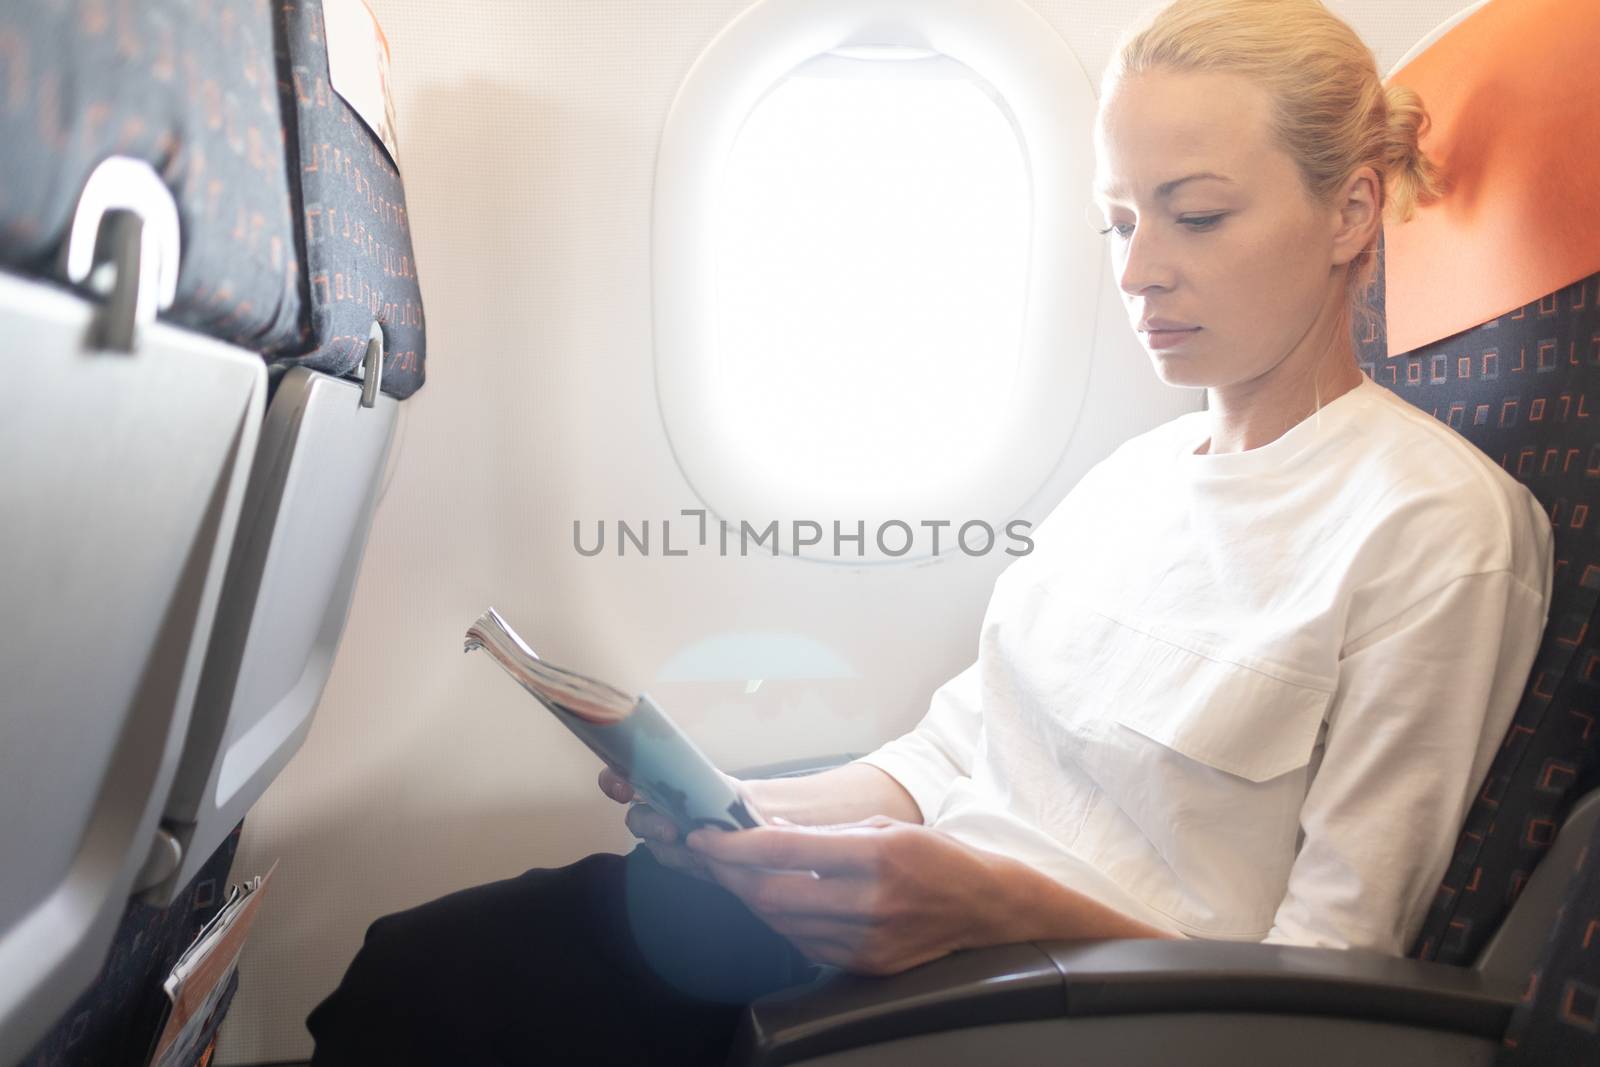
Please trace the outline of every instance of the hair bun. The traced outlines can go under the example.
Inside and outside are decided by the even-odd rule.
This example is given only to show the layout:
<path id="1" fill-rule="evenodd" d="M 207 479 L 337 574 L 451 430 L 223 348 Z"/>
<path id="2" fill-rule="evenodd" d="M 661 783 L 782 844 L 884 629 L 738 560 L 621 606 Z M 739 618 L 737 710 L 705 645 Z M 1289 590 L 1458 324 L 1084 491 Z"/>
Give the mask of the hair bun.
<path id="1" fill-rule="evenodd" d="M 1385 141 L 1382 156 L 1389 209 L 1397 220 L 1404 221 L 1411 217 L 1417 206 L 1432 203 L 1445 193 L 1446 183 L 1440 169 L 1420 149 L 1419 141 L 1430 125 L 1430 119 L 1418 93 L 1407 87 L 1391 83 L 1383 88 L 1387 111 Z"/>

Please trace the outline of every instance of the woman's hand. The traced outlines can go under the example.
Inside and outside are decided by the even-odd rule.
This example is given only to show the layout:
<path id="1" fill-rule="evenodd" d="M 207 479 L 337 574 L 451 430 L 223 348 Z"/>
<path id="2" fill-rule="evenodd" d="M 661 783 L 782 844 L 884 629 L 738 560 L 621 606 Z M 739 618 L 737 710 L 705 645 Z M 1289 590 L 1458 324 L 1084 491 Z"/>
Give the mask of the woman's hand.
<path id="1" fill-rule="evenodd" d="M 1020 903 L 1016 860 L 970 847 L 939 831 L 883 816 L 875 816 L 859 822 L 816 828 L 783 824 L 731 832 L 697 829 L 685 839 L 690 851 L 703 858 L 712 876 L 812 960 L 871 975 L 894 974 L 960 949 L 1023 939 L 1011 937 L 1011 917 Z"/>
<path id="2" fill-rule="evenodd" d="M 626 827 L 642 841 L 660 864 L 709 882 L 714 882 L 703 859 L 682 844 L 676 824 L 639 798 L 631 783 L 607 764 L 599 775 L 599 788 L 612 800 L 630 805 L 624 819 Z"/>

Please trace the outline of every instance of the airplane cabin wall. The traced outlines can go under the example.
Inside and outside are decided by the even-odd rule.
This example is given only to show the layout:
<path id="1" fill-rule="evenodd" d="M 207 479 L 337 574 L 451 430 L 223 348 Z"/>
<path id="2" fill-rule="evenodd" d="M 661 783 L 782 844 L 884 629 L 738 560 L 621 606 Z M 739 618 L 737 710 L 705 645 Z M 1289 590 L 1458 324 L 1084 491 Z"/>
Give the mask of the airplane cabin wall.
<path id="1" fill-rule="evenodd" d="M 597 762 L 484 657 L 460 653 L 464 628 L 492 603 L 550 660 L 653 693 L 723 768 L 871 748 L 913 726 L 936 687 L 971 662 L 992 581 L 1013 557 L 995 551 L 885 569 L 734 555 L 647 556 L 582 558 L 572 547 L 572 521 L 653 523 L 700 505 L 666 447 L 654 389 L 650 263 L 652 182 L 660 134 L 677 89 L 696 57 L 749 0 L 474 0 L 371 0 L 391 44 L 400 156 L 430 334 L 429 387 L 403 406 L 389 482 L 378 508 L 343 643 L 311 733 L 299 754 L 248 816 L 233 874 L 237 880 L 282 861 L 248 949 L 216 1062 L 235 1065 L 306 1058 L 312 1048 L 303 1017 L 337 982 L 372 919 L 467 886 L 633 846 L 619 808 L 596 791 Z M 1095 333 L 1096 358 L 1136 370 L 1092 375 L 1077 437 L 1029 515 L 1036 522 L 1119 439 L 1199 406 L 1197 393 L 1160 388 L 1122 312 L 1107 270 Z M 751 695 L 740 678 L 656 685 L 662 667 L 698 639 L 750 631 L 790 635 L 790 650 L 826 652 L 839 666 L 834 677 L 808 678 L 806 666 L 774 652 L 750 676 L 767 680 Z M 1381 72 L 1468 0 L 1328 0 L 1372 45 Z M 1064 38 L 1095 84 L 1118 36 L 1144 6 L 1101 0 L 1029 0 Z"/>

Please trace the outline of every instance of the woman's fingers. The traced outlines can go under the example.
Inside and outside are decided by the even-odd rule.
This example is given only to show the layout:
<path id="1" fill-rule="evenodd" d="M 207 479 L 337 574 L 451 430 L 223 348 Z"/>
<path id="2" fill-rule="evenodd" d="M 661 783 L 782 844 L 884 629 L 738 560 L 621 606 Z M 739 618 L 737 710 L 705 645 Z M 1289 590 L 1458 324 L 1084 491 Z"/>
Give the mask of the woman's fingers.
<path id="1" fill-rule="evenodd" d="M 763 918 L 771 928 L 798 945 L 801 941 L 830 943 L 836 947 L 854 950 L 860 946 L 870 932 L 870 928 L 867 924 L 850 919 L 811 915 L 797 915 L 780 914 Z"/>
<path id="2" fill-rule="evenodd" d="M 635 802 L 629 808 L 625 817 L 625 825 L 636 837 L 648 841 L 657 841 L 667 844 L 678 844 L 680 835 L 678 828 L 673 822 L 648 805 L 641 802 Z"/>
<path id="3" fill-rule="evenodd" d="M 880 853 L 884 843 L 876 835 L 877 826 L 864 826 L 840 830 L 787 826 L 760 827 L 722 834 L 700 828 L 689 835 L 686 844 L 712 859 L 734 864 L 795 870 L 813 870 L 823 873 L 875 873 L 881 864 Z"/>
<path id="4" fill-rule="evenodd" d="M 625 820 L 627 826 L 645 845 L 660 865 L 709 882 L 715 882 L 702 858 L 678 842 L 680 835 L 676 825 L 644 803 L 634 803 L 629 807 Z"/>
<path id="5" fill-rule="evenodd" d="M 600 773 L 598 781 L 602 792 L 615 801 L 629 805 L 625 817 L 625 826 L 645 844 L 659 864 L 709 882 L 714 881 L 701 858 L 680 843 L 680 834 L 677 825 L 640 799 L 629 782 L 607 764 Z"/>
<path id="6" fill-rule="evenodd" d="M 816 878 L 808 871 L 765 870 L 738 864 L 725 863 L 705 855 L 703 851 L 690 849 L 703 860 L 717 881 L 743 900 L 750 908 L 769 920 L 781 915 L 822 917 L 848 920 L 871 913 L 876 884 L 867 880 L 843 877 Z"/>
<path id="7" fill-rule="evenodd" d="M 627 803 L 635 799 L 635 794 L 630 783 L 607 764 L 600 773 L 598 781 L 600 789 L 610 798 L 620 803 Z"/>

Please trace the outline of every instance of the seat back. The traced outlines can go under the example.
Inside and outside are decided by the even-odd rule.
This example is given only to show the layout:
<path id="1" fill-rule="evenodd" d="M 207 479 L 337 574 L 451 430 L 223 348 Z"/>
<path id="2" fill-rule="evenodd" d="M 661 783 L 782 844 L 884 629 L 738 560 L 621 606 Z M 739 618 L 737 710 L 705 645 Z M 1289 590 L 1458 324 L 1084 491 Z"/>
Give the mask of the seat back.
<path id="1" fill-rule="evenodd" d="M 68 0 L 0 6 L 0 62 L 31 54 L 50 62 L 14 63 L 0 133 L 25 150 L 0 152 L 0 337 L 8 397 L 0 431 L 0 597 L 9 631 L 0 653 L 0 995 L 0 1065 L 33 1048 L 42 1062 L 109 1062 L 78 1036 L 118 1029 L 152 988 L 158 995 L 169 942 L 146 936 L 151 913 L 210 907 L 244 815 L 301 744 L 332 666 L 396 427 L 396 402 L 422 385 L 423 317 L 400 174 L 374 135 L 332 88 L 320 2 L 144 0 L 108 21 L 99 4 Z M 130 1038 L 118 1050 L 136 1057 L 146 1044 Z"/>
<path id="2" fill-rule="evenodd" d="M 127 900 L 111 946 L 92 985 L 79 994 L 16 1067 L 93 1067 L 140 1063 L 164 1025 L 170 1002 L 162 984 L 184 950 L 218 913 L 228 896 L 229 876 L 243 824 L 232 831 L 180 895 L 170 905 L 160 906 L 135 898 Z"/>
<path id="3" fill-rule="evenodd" d="M 0 358 L 6 365 L 7 401 L 0 428 L 0 595 L 8 630 L 0 645 L 0 911 L 0 1062 L 14 1062 L 91 981 L 108 951 L 130 892 L 137 889 L 185 737 L 260 430 L 267 379 L 262 362 L 247 352 L 155 322 L 143 328 L 132 353 L 85 349 L 94 310 L 88 301 L 0 274 Z"/>
<path id="4" fill-rule="evenodd" d="M 1381 321 L 1358 337 L 1362 369 L 1378 383 L 1454 428 L 1530 488 L 1550 516 L 1555 536 L 1555 573 L 1547 629 L 1511 726 L 1468 815 L 1449 867 L 1410 955 L 1459 965 L 1472 963 L 1497 928 L 1550 844 L 1573 801 L 1597 784 L 1596 714 L 1600 712 L 1600 633 L 1593 621 L 1600 595 L 1600 543 L 1591 524 L 1600 520 L 1600 369 L 1600 274 L 1594 274 L 1532 303 L 1450 337 L 1391 357 Z"/>
<path id="5" fill-rule="evenodd" d="M 1555 542 L 1553 589 L 1545 633 L 1509 730 L 1469 810 L 1455 853 L 1410 954 L 1425 959 L 1464 965 L 1477 961 L 1554 840 L 1572 804 L 1599 781 L 1595 737 L 1600 691 L 1600 636 L 1592 623 L 1600 591 L 1600 543 L 1592 530 L 1600 486 L 1600 273 L 1600 188 L 1590 178 L 1600 158 L 1600 98 L 1592 90 L 1592 49 L 1600 33 L 1600 9 L 1587 0 L 1484 0 L 1406 57 L 1387 80 L 1417 91 L 1430 114 L 1420 147 L 1441 166 L 1448 187 L 1444 198 L 1400 225 L 1386 220 L 1378 251 L 1377 322 L 1359 325 L 1356 340 L 1363 369 L 1379 384 L 1451 426 L 1528 487 L 1550 516 Z"/>
<path id="6" fill-rule="evenodd" d="M 1572 832 L 1581 812 L 1590 818 L 1581 846 L 1551 854 L 1536 876 L 1565 889 L 1557 920 L 1528 972 L 1523 999 L 1512 1015 L 1496 1067 L 1600 1062 L 1600 944 L 1596 944 L 1600 923 L 1600 827 L 1600 797 L 1590 794 L 1563 830 L 1563 837 Z"/>
<path id="7" fill-rule="evenodd" d="M 359 385 L 296 366 L 280 379 L 266 413 L 196 697 L 196 707 L 163 814 L 163 828 L 178 847 L 179 856 L 159 880 L 143 888 L 148 903 L 168 906 L 275 779 L 304 741 L 330 674 L 349 611 L 395 429 L 399 402 L 387 395 L 374 395 L 365 407 Z"/>
<path id="8" fill-rule="evenodd" d="M 1391 357 L 1380 320 L 1357 338 L 1364 370 L 1374 379 L 1458 430 L 1531 489 L 1551 518 L 1555 539 L 1555 571 L 1547 627 L 1514 719 L 1464 822 L 1451 862 L 1410 955 L 1477 968 L 1518 979 L 1526 991 L 1508 1029 L 1497 1063 L 1504 1067 L 1561 1062 L 1594 1062 L 1600 1050 L 1600 829 L 1600 628 L 1594 614 L 1600 598 L 1600 542 L 1590 530 L 1591 515 L 1600 518 L 1600 333 L 1600 276 L 1600 271 L 1475 328 Z"/>

